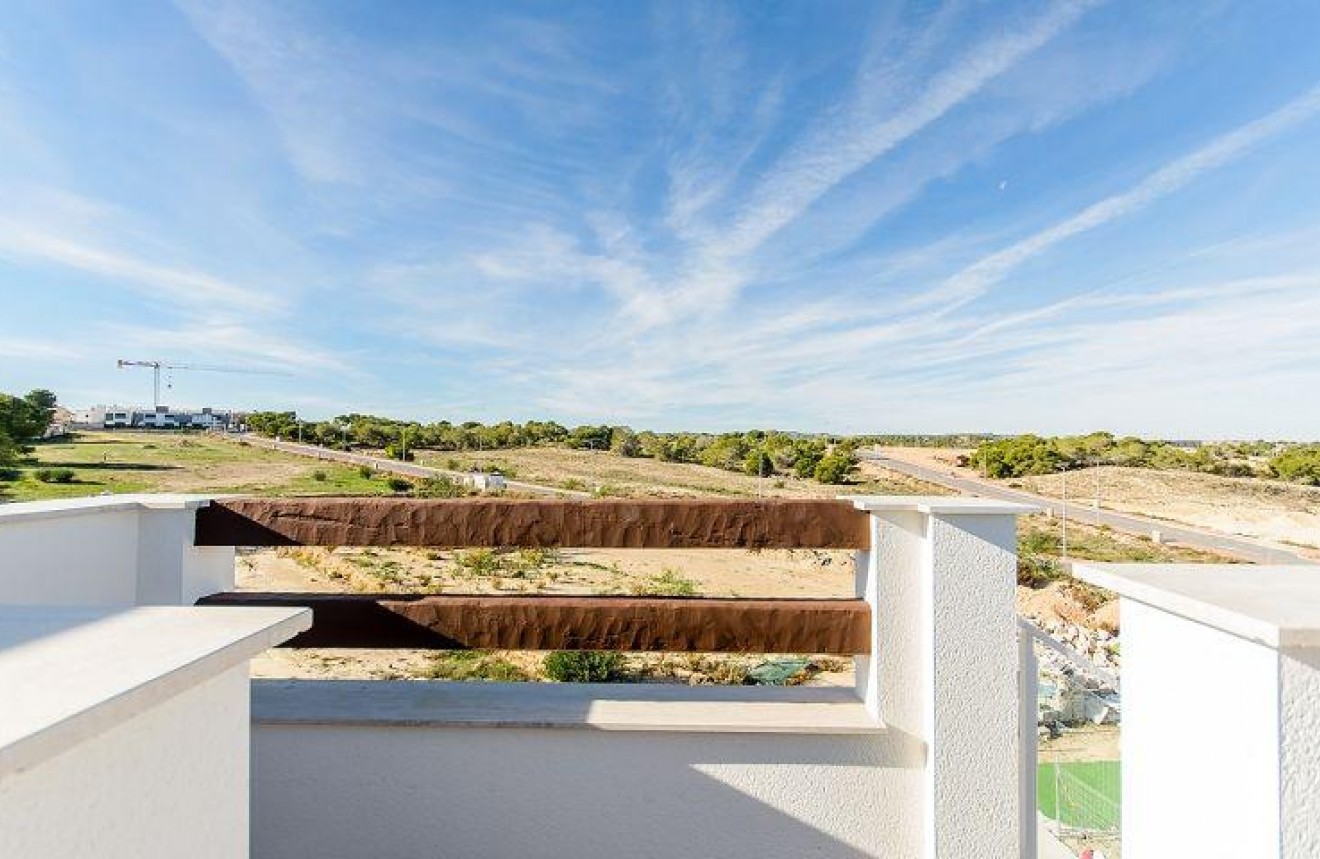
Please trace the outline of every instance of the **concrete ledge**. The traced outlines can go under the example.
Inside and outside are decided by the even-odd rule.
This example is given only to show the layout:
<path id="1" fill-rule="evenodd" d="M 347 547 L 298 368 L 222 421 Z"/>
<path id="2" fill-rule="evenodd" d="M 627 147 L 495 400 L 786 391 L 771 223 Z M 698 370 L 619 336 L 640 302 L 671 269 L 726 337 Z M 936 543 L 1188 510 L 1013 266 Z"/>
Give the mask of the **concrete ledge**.
<path id="1" fill-rule="evenodd" d="M 1002 515 L 1006 514 L 1017 515 L 1039 512 L 1042 508 L 1033 505 L 976 497 L 944 496 L 879 496 L 841 495 L 837 499 L 851 502 L 857 509 L 869 512 L 896 511 L 901 512 L 917 512 L 930 515 L 970 515 L 985 514 Z"/>
<path id="2" fill-rule="evenodd" d="M 29 520 L 61 518 L 101 513 L 144 510 L 179 510 L 198 509 L 211 504 L 212 496 L 180 494 L 125 494 L 0 504 L 0 524 Z"/>
<path id="3" fill-rule="evenodd" d="M 465 683 L 413 681 L 331 681 L 261 680 L 253 682 L 253 722 L 262 725 L 323 725 L 393 727 L 561 729 L 726 733 L 883 734 L 888 730 L 869 716 L 852 690 L 826 687 L 695 687 L 661 684 Z"/>
<path id="4" fill-rule="evenodd" d="M 100 608 L 3 607 L 0 616 L 0 779 L 34 766 L 237 665 L 311 625 L 311 614 L 306 609 L 145 607 L 117 611 Z"/>
<path id="5" fill-rule="evenodd" d="M 1072 573 L 1086 582 L 1116 592 L 1121 596 L 1270 647 L 1320 647 L 1320 566 L 1265 566 L 1237 564 L 1098 564 L 1073 562 Z"/>

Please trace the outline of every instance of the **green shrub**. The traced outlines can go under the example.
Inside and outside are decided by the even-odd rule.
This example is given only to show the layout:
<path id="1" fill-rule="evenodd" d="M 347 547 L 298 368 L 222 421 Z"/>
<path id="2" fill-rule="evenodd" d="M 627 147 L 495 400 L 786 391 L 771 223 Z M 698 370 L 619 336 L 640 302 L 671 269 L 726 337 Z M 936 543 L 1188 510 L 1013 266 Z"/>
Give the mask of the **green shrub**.
<path id="1" fill-rule="evenodd" d="M 312 479 L 317 482 L 324 482 L 328 479 L 328 475 L 326 471 L 321 469 L 316 469 L 311 474 Z"/>
<path id="2" fill-rule="evenodd" d="M 372 479 L 375 475 L 374 469 L 368 465 L 361 465 L 358 469 L 359 476 L 364 479 Z"/>
<path id="3" fill-rule="evenodd" d="M 561 682 L 607 682 L 617 677 L 623 671 L 624 661 L 622 655 L 616 652 L 606 651 L 556 651 L 547 655 L 544 660 L 544 671 L 549 678 Z"/>
<path id="4" fill-rule="evenodd" d="M 454 554 L 454 561 L 463 573 L 474 576 L 487 577 L 500 575 L 506 571 L 506 565 L 504 559 L 494 550 L 486 548 L 476 548 Z"/>
<path id="5" fill-rule="evenodd" d="M 530 679 L 524 670 L 506 659 L 486 651 L 448 651 L 435 656 L 431 664 L 423 672 L 423 676 L 432 679 L 459 681 L 479 681 L 510 682 L 525 681 Z"/>
<path id="6" fill-rule="evenodd" d="M 414 452 L 410 449 L 404 449 L 402 445 L 391 443 L 384 448 L 384 453 L 387 458 L 405 461 L 411 461 L 415 459 Z"/>
<path id="7" fill-rule="evenodd" d="M 633 588 L 633 593 L 639 595 L 670 596 L 696 596 L 698 592 L 696 582 L 683 576 L 673 569 L 665 569 L 660 574 L 649 577 L 635 584 Z"/>
<path id="8" fill-rule="evenodd" d="M 820 459 L 815 468 L 814 477 L 819 482 L 827 484 L 843 484 L 848 482 L 852 474 L 856 470 L 858 462 L 856 455 L 849 450 L 837 449 Z"/>
<path id="9" fill-rule="evenodd" d="M 447 476 L 423 478 L 417 485 L 414 493 L 417 497 L 428 498 L 451 498 L 462 497 L 467 494 L 467 489 Z"/>
<path id="10" fill-rule="evenodd" d="M 409 480 L 405 478 L 395 476 L 388 479 L 387 484 L 390 489 L 395 492 L 405 492 L 413 489 L 413 483 Z"/>
<path id="11" fill-rule="evenodd" d="M 51 484 L 69 484 L 75 481 L 75 473 L 72 469 L 66 468 L 40 468 L 33 472 L 34 478 L 40 482 Z"/>

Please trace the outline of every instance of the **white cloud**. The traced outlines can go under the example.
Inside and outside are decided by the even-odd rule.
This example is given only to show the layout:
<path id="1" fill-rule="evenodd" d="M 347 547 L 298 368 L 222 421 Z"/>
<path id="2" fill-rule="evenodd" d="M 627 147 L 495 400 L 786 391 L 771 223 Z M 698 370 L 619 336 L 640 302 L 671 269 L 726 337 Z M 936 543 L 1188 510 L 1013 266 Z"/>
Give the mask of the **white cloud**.
<path id="1" fill-rule="evenodd" d="M 1002 280 L 1014 269 L 1069 238 L 1097 228 L 1138 211 L 1179 190 L 1205 173 L 1233 161 L 1274 137 L 1316 116 L 1320 111 L 1320 85 L 1274 111 L 1218 137 L 1210 143 L 1162 167 L 1128 190 L 1096 202 L 1063 221 L 985 257 L 948 280 L 941 289 L 928 292 L 919 298 L 921 304 L 969 300 Z"/>

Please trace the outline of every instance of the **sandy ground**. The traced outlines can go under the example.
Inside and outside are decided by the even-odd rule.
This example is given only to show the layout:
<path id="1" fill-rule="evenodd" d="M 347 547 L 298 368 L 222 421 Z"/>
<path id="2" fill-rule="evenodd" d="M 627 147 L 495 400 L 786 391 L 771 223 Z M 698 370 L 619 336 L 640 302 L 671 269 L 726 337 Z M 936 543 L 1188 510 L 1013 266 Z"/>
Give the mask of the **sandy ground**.
<path id="1" fill-rule="evenodd" d="M 1058 739 L 1042 739 L 1039 748 L 1039 762 L 1107 761 L 1120 759 L 1120 730 L 1118 725 L 1087 725 L 1069 729 Z"/>
<path id="2" fill-rule="evenodd" d="M 1183 471 L 1162 471 L 1104 466 L 1070 473 L 1067 477 L 1069 496 L 1094 501 L 1098 493 L 1102 507 L 1163 519 L 1222 532 L 1302 547 L 1320 548 L 1320 488 L 1255 478 L 1228 478 Z M 1059 498 L 1064 488 L 1062 475 L 1020 478 L 1023 489 Z"/>
<path id="3" fill-rule="evenodd" d="M 733 550 L 566 550 L 543 556 L 539 554 L 403 549 L 299 549 L 243 551 L 237 562 L 237 590 L 337 592 L 500 593 L 574 594 L 597 593 L 666 593 L 680 587 L 684 593 L 707 596 L 847 597 L 853 594 L 854 578 L 851 552 L 808 550 L 743 551 Z M 424 676 L 435 657 L 431 652 L 404 650 L 285 650 L 271 650 L 253 661 L 254 677 L 320 677 L 407 678 Z M 653 666 L 662 679 L 700 679 L 725 659 L 759 662 L 758 658 L 675 655 L 629 656 Z M 811 682 L 847 685 L 852 683 L 851 661 L 821 658 L 823 670 Z M 535 675 L 543 654 L 503 653 L 498 654 Z M 699 672 L 689 667 L 693 658 L 704 660 Z"/>

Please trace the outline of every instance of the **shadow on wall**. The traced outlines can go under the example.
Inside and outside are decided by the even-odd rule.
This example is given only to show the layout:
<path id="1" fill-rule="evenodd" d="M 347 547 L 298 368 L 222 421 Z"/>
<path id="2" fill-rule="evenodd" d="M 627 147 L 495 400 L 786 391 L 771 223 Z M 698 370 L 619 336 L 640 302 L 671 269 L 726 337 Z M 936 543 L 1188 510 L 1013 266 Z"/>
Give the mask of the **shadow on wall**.
<path id="1" fill-rule="evenodd" d="M 903 735 L 702 734 L 568 730 L 255 725 L 253 739 L 253 858 L 262 859 L 305 857 L 445 857 L 451 859 L 503 856 L 587 859 L 630 857 L 716 857 L 720 859 L 825 856 L 841 859 L 918 854 L 921 818 L 913 799 L 921 790 L 923 746 Z"/>

